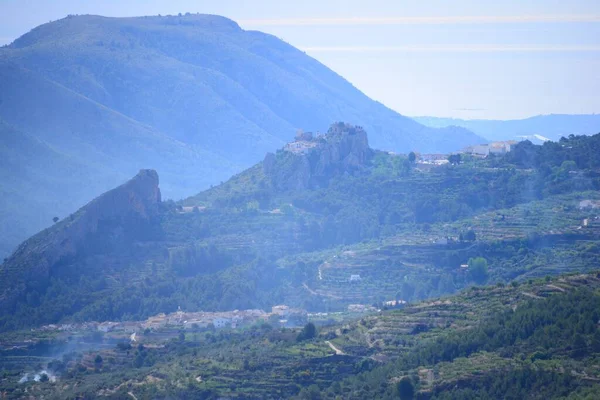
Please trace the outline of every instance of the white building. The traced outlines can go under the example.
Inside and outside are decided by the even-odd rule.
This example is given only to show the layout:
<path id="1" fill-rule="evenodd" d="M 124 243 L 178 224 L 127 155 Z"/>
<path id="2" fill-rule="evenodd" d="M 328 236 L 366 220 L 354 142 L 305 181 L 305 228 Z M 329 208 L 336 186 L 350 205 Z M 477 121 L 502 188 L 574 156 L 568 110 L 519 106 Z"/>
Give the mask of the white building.
<path id="1" fill-rule="evenodd" d="M 494 142 L 489 145 L 489 152 L 493 154 L 505 154 L 511 151 L 516 143 L 518 142 L 514 141 L 503 141 L 499 142 Z"/>
<path id="2" fill-rule="evenodd" d="M 484 157 L 488 156 L 490 152 L 490 148 L 488 144 L 481 144 L 479 145 L 475 145 L 467 147 L 464 151 L 465 153 L 474 155 L 475 156 Z"/>
<path id="3" fill-rule="evenodd" d="M 434 243 L 438 245 L 447 245 L 448 243 L 448 238 L 444 237 L 440 238 L 435 239 Z"/>
<path id="4" fill-rule="evenodd" d="M 464 149 L 463 153 L 469 154 L 480 157 L 486 157 L 490 154 L 505 154 L 511 151 L 518 142 L 510 140 L 512 141 L 493 142 L 488 144 L 481 144 L 470 146 Z"/>
<path id="5" fill-rule="evenodd" d="M 350 277 L 350 282 L 360 281 L 361 280 L 361 276 L 358 274 L 352 274 Z"/>

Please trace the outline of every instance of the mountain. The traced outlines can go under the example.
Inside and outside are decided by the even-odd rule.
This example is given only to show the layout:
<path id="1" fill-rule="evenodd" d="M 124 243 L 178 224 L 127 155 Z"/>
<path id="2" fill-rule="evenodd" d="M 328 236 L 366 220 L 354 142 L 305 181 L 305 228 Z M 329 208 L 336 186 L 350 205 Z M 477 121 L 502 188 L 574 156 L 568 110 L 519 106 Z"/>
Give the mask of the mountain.
<path id="1" fill-rule="evenodd" d="M 600 114 L 583 114 L 579 115 L 551 114 L 549 115 L 541 115 L 519 120 L 464 120 L 451 118 L 425 117 L 413 117 L 416 121 L 430 127 L 441 128 L 453 126 L 463 127 L 491 141 L 496 141 L 526 139 L 538 143 L 542 143 L 548 140 L 558 141 L 561 137 L 566 137 L 570 135 L 592 135 L 600 132 Z"/>
<path id="2" fill-rule="evenodd" d="M 14 250 L 14 244 L 26 239 L 31 230 L 38 231 L 49 225 L 53 216 L 65 216 L 88 197 L 90 189 L 100 190 L 107 185 L 115 185 L 109 180 L 100 181 L 91 178 L 99 175 L 92 166 L 57 151 L 40 140 L 8 125 L 0 119 L 0 178 L 2 182 L 0 186 L 0 218 L 3 222 L 0 226 L 0 254 L 7 255 Z M 88 182 L 88 188 L 77 188 L 72 185 L 73 180 Z M 62 201 L 56 196 L 57 192 L 64 193 L 69 192 L 70 201 Z M 20 229 L 23 224 L 28 229 Z"/>
<path id="3" fill-rule="evenodd" d="M 241 29 L 235 22 L 219 16 L 187 14 L 183 16 L 112 18 L 97 16 L 72 16 L 42 25 L 0 49 L 0 117 L 5 123 L 90 170 L 89 180 L 73 179 L 47 198 L 72 210 L 143 168 L 161 170 L 163 194 L 168 198 L 180 198 L 224 180 L 288 142 L 299 127 L 314 131 L 326 130 L 331 121 L 342 120 L 361 125 L 371 133 L 371 142 L 379 148 L 396 151 L 450 151 L 481 140 L 464 128 L 431 129 L 403 116 L 370 99 L 337 74 L 299 50 L 268 34 Z M 65 208 L 38 205 L 35 224 L 21 219 L 14 234 L 0 237 L 5 249 L 11 247 L 49 222 Z M 15 148 L 23 169 L 29 159 L 27 147 Z M 18 187 L 3 183 L 3 190 L 27 197 Z M 52 175 L 53 164 L 45 163 L 43 168 Z M 70 197 L 71 192 L 82 193 L 81 197 Z M 0 220 L 1 226 L 9 220 Z"/>
<path id="4" fill-rule="evenodd" d="M 447 294 L 470 285 L 528 279 L 545 275 L 590 270 L 600 261 L 596 237 L 600 233 L 599 198 L 600 135 L 573 137 L 559 143 L 549 142 L 540 147 L 524 141 L 503 157 L 467 160 L 464 164 L 434 167 L 371 148 L 364 128 L 337 122 L 323 135 L 300 134 L 296 140 L 226 182 L 177 203 L 162 200 L 156 171 L 143 170 L 132 180 L 108 192 L 20 245 L 15 253 L 0 266 L 0 331 L 51 323 L 75 321 L 137 320 L 179 309 L 221 311 L 256 308 L 267 309 L 279 303 L 316 312 L 345 310 L 351 304 L 371 304 L 396 298 L 411 301 Z"/>
<path id="5" fill-rule="evenodd" d="M 50 279 L 66 272 L 57 271 L 56 267 L 75 255 L 84 253 L 92 255 L 107 248 L 116 248 L 131 245 L 132 240 L 145 238 L 151 231 L 151 221 L 158 213 L 161 196 L 158 186 L 158 174 L 152 170 L 142 170 L 135 177 L 124 184 L 100 196 L 75 213 L 29 239 L 7 259 L 6 264 L 12 267 L 2 269 L 3 277 L 0 300 L 6 305 L 12 308 L 11 300 L 18 298 L 19 294 L 34 289 L 48 286 Z"/>

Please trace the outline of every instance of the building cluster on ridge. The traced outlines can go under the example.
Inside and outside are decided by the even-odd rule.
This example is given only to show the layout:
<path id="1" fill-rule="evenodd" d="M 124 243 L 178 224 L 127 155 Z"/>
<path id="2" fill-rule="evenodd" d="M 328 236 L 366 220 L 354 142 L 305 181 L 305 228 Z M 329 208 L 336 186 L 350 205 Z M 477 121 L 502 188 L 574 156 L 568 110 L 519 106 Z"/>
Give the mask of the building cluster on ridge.
<path id="1" fill-rule="evenodd" d="M 129 333 L 152 329 L 156 330 L 171 326 L 179 327 L 184 329 L 229 328 L 234 329 L 251 325 L 260 321 L 276 323 L 283 327 L 293 327 L 303 325 L 308 319 L 306 310 L 291 307 L 284 305 L 272 306 L 272 311 L 268 313 L 259 309 L 238 310 L 218 312 L 186 312 L 179 310 L 170 314 L 161 313 L 150 317 L 144 321 L 123 321 L 87 322 L 79 324 L 52 324 L 44 326 L 40 330 L 74 331 L 79 330 L 94 330 L 102 332 L 124 332 Z"/>
<path id="2" fill-rule="evenodd" d="M 507 141 L 501 141 L 483 144 L 471 145 L 453 154 L 464 154 L 479 158 L 485 158 L 491 155 L 503 155 L 513 150 L 518 141 L 511 140 Z M 417 163 L 427 165 L 441 165 L 448 164 L 449 162 L 448 158 L 450 154 L 440 153 L 429 153 L 423 154 L 419 153 L 415 153 Z M 395 155 L 392 151 L 390 154 Z"/>

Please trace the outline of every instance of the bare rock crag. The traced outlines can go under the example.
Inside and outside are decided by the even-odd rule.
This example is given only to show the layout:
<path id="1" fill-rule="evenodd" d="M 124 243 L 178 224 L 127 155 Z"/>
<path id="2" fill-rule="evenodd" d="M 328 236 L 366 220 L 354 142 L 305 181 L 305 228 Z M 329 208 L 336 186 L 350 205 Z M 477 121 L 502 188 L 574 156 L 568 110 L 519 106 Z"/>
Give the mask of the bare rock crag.
<path id="1" fill-rule="evenodd" d="M 78 255 L 87 240 L 93 235 L 106 235 L 98 228 L 107 226 L 120 228 L 127 221 L 149 221 L 158 214 L 161 197 L 158 174 L 153 170 L 141 170 L 136 176 L 122 185 L 101 195 L 70 216 L 32 237 L 20 245 L 17 249 L 0 267 L 0 307 L 9 307 L 13 299 L 25 290 L 27 286 L 44 287 L 43 283 L 51 276 L 53 269 L 63 261 Z"/>

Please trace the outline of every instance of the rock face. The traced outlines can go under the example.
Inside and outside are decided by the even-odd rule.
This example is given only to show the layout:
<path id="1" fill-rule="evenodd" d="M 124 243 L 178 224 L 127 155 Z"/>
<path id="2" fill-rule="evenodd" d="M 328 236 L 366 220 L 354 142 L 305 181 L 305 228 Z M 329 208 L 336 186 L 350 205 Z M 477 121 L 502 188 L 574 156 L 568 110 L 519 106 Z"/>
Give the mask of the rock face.
<path id="1" fill-rule="evenodd" d="M 339 122 L 332 125 L 325 135 L 307 138 L 303 137 L 296 138 L 296 142 L 288 144 L 284 150 L 275 155 L 271 153 L 267 154 L 263 162 L 263 169 L 266 175 L 270 176 L 273 184 L 276 188 L 284 190 L 300 190 L 312 187 L 325 185 L 331 176 L 341 173 L 352 173 L 368 163 L 373 155 L 373 151 L 369 146 L 366 132 L 360 127 Z"/>
<path id="2" fill-rule="evenodd" d="M 114 243 L 135 238 L 144 229 L 132 230 L 131 226 L 143 227 L 150 225 L 153 218 L 158 214 L 161 197 L 158 174 L 153 170 L 141 170 L 136 176 L 124 184 L 96 198 L 75 213 L 29 239 L 19 246 L 15 252 L 0 267 L 0 307 L 9 307 L 13 299 L 29 286 L 43 289 L 45 283 L 60 264 L 84 251 L 91 251 L 97 243 Z"/>
<path id="3" fill-rule="evenodd" d="M 313 174 L 319 176 L 327 173 L 332 167 L 343 170 L 350 170 L 365 165 L 370 159 L 374 152 L 369 147 L 367 135 L 363 128 L 342 123 L 337 123 L 331 126 L 324 138 L 324 145 L 320 147 L 318 154 L 318 160 L 314 168 Z"/>

